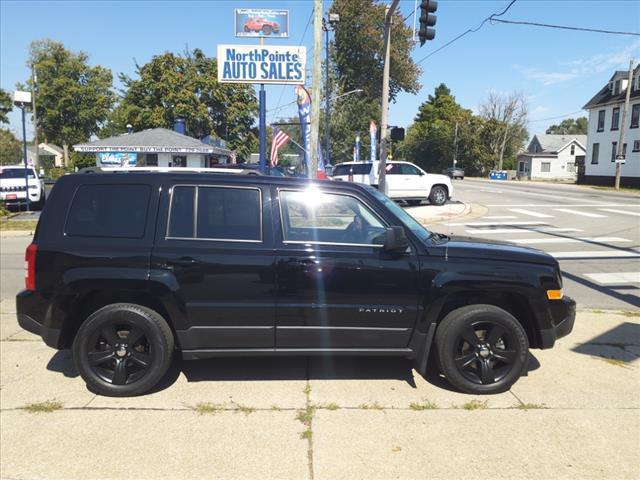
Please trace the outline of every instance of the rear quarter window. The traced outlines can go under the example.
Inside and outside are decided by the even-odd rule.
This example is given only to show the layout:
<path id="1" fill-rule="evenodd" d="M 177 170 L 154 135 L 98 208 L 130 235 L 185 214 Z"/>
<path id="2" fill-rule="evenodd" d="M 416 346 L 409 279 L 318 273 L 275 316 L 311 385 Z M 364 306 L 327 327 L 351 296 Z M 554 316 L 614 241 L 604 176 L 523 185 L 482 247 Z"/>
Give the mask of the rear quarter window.
<path id="1" fill-rule="evenodd" d="M 76 191 L 70 206 L 65 226 L 65 235 L 70 236 L 85 237 L 140 238 L 144 236 L 151 189 L 150 185 L 123 184 L 117 185 L 97 184 L 81 185 Z"/>

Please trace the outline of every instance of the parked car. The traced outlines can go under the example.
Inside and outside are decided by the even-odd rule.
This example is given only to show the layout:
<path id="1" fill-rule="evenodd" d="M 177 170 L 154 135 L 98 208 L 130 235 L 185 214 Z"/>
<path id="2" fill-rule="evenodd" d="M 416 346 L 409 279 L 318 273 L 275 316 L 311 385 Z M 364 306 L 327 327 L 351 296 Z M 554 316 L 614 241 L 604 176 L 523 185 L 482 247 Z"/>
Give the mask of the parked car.
<path id="1" fill-rule="evenodd" d="M 262 18 L 249 18 L 244 25 L 244 32 L 261 32 L 266 35 L 270 35 L 272 33 L 279 33 L 280 27 L 278 22 L 272 21 Z"/>
<path id="2" fill-rule="evenodd" d="M 519 246 L 431 233 L 390 199 L 372 187 L 351 183 L 240 175 L 162 172 L 152 173 L 70 174 L 59 179 L 40 217 L 36 233 L 25 254 L 25 289 L 16 296 L 19 326 L 42 337 L 46 344 L 56 349 L 71 348 L 76 368 L 91 390 L 106 395 L 125 396 L 146 393 L 162 379 L 175 352 L 187 360 L 224 356 L 325 355 L 367 355 L 398 356 L 413 359 L 418 372 L 424 374 L 433 348 L 443 374 L 455 388 L 468 393 L 495 393 L 505 391 L 527 370 L 529 348 L 552 348 L 556 339 L 572 332 L 576 302 L 563 295 L 559 263 L 545 252 Z"/>
<path id="3" fill-rule="evenodd" d="M 17 165 L 13 166 L 0 166 L 0 202 L 9 207 L 15 207 L 27 204 L 27 181 L 29 188 L 29 196 L 30 208 L 37 210 L 41 210 L 45 202 L 45 192 L 44 183 L 34 168 L 30 166 L 26 168 L 22 165 Z M 25 174 L 29 178 L 25 179 Z"/>
<path id="4" fill-rule="evenodd" d="M 450 167 L 445 170 L 443 170 L 443 173 L 453 179 L 464 179 L 464 169 L 457 167 Z"/>
<path id="5" fill-rule="evenodd" d="M 446 176 L 438 174 L 429 174 L 415 164 L 399 161 L 391 161 L 386 163 L 386 181 L 388 188 L 388 196 L 395 200 L 403 200 L 412 205 L 419 205 L 423 200 L 427 200 L 434 205 L 443 205 L 453 194 L 453 189 L 450 179 Z M 339 164 L 334 167 L 332 179 L 342 181 L 347 181 L 377 186 L 379 182 L 379 161 L 372 162 L 347 162 Z"/>

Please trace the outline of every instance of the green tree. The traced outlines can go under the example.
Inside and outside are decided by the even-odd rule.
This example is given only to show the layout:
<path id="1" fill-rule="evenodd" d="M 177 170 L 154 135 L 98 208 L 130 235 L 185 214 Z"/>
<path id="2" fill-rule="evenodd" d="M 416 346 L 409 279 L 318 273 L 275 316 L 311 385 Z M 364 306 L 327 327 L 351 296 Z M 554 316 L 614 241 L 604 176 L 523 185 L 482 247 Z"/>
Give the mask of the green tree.
<path id="1" fill-rule="evenodd" d="M 19 163 L 22 159 L 23 148 L 22 144 L 9 129 L 0 129 L 0 165 L 10 165 Z"/>
<path id="2" fill-rule="evenodd" d="M 575 119 L 571 118 L 563 120 L 560 124 L 556 125 L 557 124 L 552 125 L 546 130 L 546 134 L 553 134 L 576 135 L 586 135 L 588 127 L 588 121 L 587 117 L 580 117 Z"/>
<path id="3" fill-rule="evenodd" d="M 398 156 L 419 165 L 427 171 L 433 173 L 438 173 L 443 169 L 452 165 L 455 151 L 458 166 L 465 169 L 467 174 L 480 174 L 484 172 L 487 158 L 486 150 L 482 144 L 480 134 L 484 126 L 482 119 L 474 115 L 470 110 L 462 108 L 456 101 L 449 88 L 444 84 L 440 84 L 420 107 L 414 122 L 408 130 L 405 140 L 399 145 Z M 458 129 L 456 142 L 456 123 Z"/>
<path id="4" fill-rule="evenodd" d="M 330 96 L 334 98 L 357 89 L 363 91 L 336 99 L 331 105 L 331 157 L 333 163 L 351 160 L 356 136 L 361 135 L 361 158 L 368 158 L 370 149 L 369 134 L 369 124 L 372 119 L 379 125 L 383 69 L 384 64 L 383 51 L 384 16 L 385 6 L 383 2 L 371 0 L 334 0 L 331 6 L 331 13 L 340 14 L 340 21 L 335 26 L 335 35 L 330 47 L 330 71 L 332 91 Z M 406 26 L 400 13 L 395 13 L 391 32 L 390 71 L 390 99 L 393 103 L 400 92 L 417 93 L 421 87 L 418 81 L 422 69 L 410 58 L 413 47 L 411 27 Z"/>
<path id="5" fill-rule="evenodd" d="M 0 88 L 0 123 L 9 123 L 7 115 L 13 108 L 13 101 L 10 93 Z"/>
<path id="6" fill-rule="evenodd" d="M 131 78 L 121 73 L 120 78 L 125 87 L 120 102 L 112 114 L 104 134 L 124 133 L 127 124 L 131 124 L 135 130 L 160 127 L 172 128 L 177 118 L 181 117 L 185 119 L 187 134 L 196 138 L 212 135 L 226 140 L 229 147 L 237 151 L 240 157 L 247 158 L 257 147 L 257 132 L 254 124 L 258 109 L 254 90 L 250 85 L 219 83 L 217 79 L 217 60 L 206 56 L 201 50 L 197 49 L 178 55 L 168 52 L 155 56 L 145 65 L 136 65 L 137 78 Z"/>
<path id="7" fill-rule="evenodd" d="M 107 117 L 115 99 L 112 89 L 112 72 L 101 66 L 89 66 L 88 55 L 83 52 L 74 52 L 67 50 L 61 42 L 50 40 L 40 40 L 31 43 L 29 64 L 33 65 L 38 79 L 36 104 L 38 119 L 38 127 L 44 141 L 57 143 L 63 146 L 65 153 L 65 164 L 69 159 L 68 146 L 85 141 L 98 132 Z"/>

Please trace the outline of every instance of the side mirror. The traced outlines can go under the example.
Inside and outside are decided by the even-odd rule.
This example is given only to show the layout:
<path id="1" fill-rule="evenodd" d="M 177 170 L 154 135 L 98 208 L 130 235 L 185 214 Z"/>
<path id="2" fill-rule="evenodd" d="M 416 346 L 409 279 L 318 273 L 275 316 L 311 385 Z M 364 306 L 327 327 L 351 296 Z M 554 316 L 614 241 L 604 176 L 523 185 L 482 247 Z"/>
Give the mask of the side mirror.
<path id="1" fill-rule="evenodd" d="M 409 245 L 404 228 L 399 226 L 393 226 L 385 229 L 385 236 L 383 246 L 384 251 L 389 252 L 401 253 L 405 252 Z"/>

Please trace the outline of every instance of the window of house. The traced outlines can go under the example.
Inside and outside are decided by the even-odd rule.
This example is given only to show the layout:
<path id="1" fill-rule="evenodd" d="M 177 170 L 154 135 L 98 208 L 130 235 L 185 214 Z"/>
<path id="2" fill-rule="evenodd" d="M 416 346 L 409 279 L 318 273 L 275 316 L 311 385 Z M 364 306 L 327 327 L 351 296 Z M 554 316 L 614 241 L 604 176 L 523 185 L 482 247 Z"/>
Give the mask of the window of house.
<path id="1" fill-rule="evenodd" d="M 640 151 L 640 140 L 634 140 L 633 144 L 633 148 L 632 150 L 633 152 L 637 152 Z"/>
<path id="2" fill-rule="evenodd" d="M 145 156 L 145 160 L 146 166 L 150 166 L 157 167 L 158 165 L 158 155 L 156 154 L 146 154 Z"/>
<path id="3" fill-rule="evenodd" d="M 621 80 L 617 80 L 614 82 L 613 93 L 615 95 L 616 95 L 620 93 Z"/>
<path id="4" fill-rule="evenodd" d="M 631 117 L 631 121 L 630 128 L 638 128 L 640 123 L 640 102 L 639 104 L 635 104 L 632 106 Z"/>
<path id="5" fill-rule="evenodd" d="M 524 161 L 520 161 L 519 164 L 519 168 L 517 169 L 521 172 L 524 172 L 524 167 L 525 163 Z"/>
<path id="6" fill-rule="evenodd" d="M 567 174 L 568 173 L 575 173 L 576 171 L 575 167 L 575 163 L 569 162 L 567 162 L 566 167 Z"/>
<path id="7" fill-rule="evenodd" d="M 379 218 L 363 203 L 357 198 L 343 194 L 325 193 L 316 190 L 312 191 L 280 191 L 280 204 L 283 223 L 284 242 L 309 243 L 323 243 L 357 245 L 382 245 L 384 241 L 385 226 Z"/>
<path id="8" fill-rule="evenodd" d="M 625 142 L 623 145 L 622 152 L 622 154 L 626 159 L 627 145 Z"/>
<path id="9" fill-rule="evenodd" d="M 575 155 L 575 145 L 571 145 L 570 150 L 570 155 L 573 156 Z"/>
<path id="10" fill-rule="evenodd" d="M 551 163 L 549 162 L 541 162 L 541 172 L 544 173 L 549 173 L 551 170 Z"/>
<path id="11" fill-rule="evenodd" d="M 175 155 L 172 157 L 172 161 L 173 167 L 186 167 L 187 165 L 187 157 L 185 156 L 181 156 Z"/>
<path id="12" fill-rule="evenodd" d="M 619 129 L 620 109 L 619 107 L 615 107 L 612 112 L 611 130 L 617 130 Z"/>
<path id="13" fill-rule="evenodd" d="M 65 229 L 66 236 L 123 238 L 137 239 L 144 236 L 149 201 L 151 189 L 149 185 L 122 184 L 118 185 L 92 184 L 79 186 L 75 194 L 68 213 Z"/>
<path id="14" fill-rule="evenodd" d="M 594 143 L 592 146 L 592 155 L 591 164 L 598 164 L 599 162 L 599 143 Z"/>
<path id="15" fill-rule="evenodd" d="M 614 162 L 615 160 L 617 149 L 618 142 L 612 142 L 611 157 L 611 162 Z"/>
<path id="16" fill-rule="evenodd" d="M 604 131 L 605 119 L 606 110 L 600 110 L 598 113 L 598 118 L 597 131 L 600 132 Z"/>
<path id="17" fill-rule="evenodd" d="M 172 188 L 170 216 L 168 224 L 167 237 L 225 241 L 262 242 L 261 200 L 259 188 L 234 188 L 211 186 L 176 186 Z"/>

